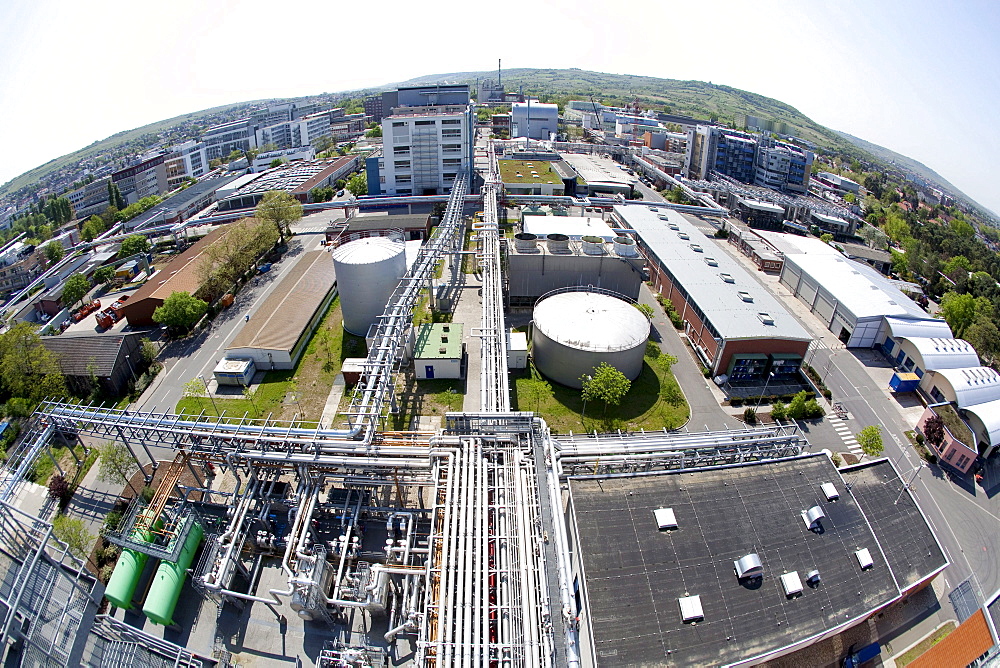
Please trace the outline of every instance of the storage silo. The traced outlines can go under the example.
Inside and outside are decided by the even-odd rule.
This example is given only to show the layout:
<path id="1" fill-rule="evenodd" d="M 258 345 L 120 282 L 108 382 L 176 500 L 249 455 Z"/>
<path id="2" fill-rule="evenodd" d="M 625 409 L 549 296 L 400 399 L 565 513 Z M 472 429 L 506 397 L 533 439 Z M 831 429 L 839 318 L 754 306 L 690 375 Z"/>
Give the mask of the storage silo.
<path id="1" fill-rule="evenodd" d="M 582 387 L 581 377 L 593 373 L 594 368 L 605 362 L 619 370 L 632 381 L 641 373 L 650 324 L 646 316 L 631 304 L 613 293 L 591 289 L 570 289 L 565 291 L 556 291 L 543 296 L 536 304 L 533 315 L 532 340 L 532 355 L 535 366 L 543 375 L 563 385 L 578 389 Z"/>
<path id="2" fill-rule="evenodd" d="M 405 245 L 400 235 L 363 238 L 348 242 L 334 249 L 332 253 L 341 305 L 344 330 L 359 336 L 365 336 L 371 326 L 384 311 L 388 299 L 406 272 Z"/>

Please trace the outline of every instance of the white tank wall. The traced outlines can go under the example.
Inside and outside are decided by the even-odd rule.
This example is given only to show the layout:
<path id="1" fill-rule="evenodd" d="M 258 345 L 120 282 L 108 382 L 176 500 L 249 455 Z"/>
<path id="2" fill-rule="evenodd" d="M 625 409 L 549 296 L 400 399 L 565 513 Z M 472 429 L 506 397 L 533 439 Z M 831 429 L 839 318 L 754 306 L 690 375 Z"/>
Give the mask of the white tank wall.
<path id="1" fill-rule="evenodd" d="M 337 248 L 332 252 L 345 330 L 359 336 L 365 336 L 371 326 L 384 311 L 386 303 L 406 271 L 405 244 L 387 237 L 373 237 L 352 241 Z"/>
<path id="2" fill-rule="evenodd" d="M 630 380 L 636 379 L 642 370 L 649 329 L 649 323 L 645 316 L 629 303 L 606 295 L 582 292 L 560 293 L 538 303 L 532 328 L 532 358 L 538 371 L 553 381 L 575 389 L 582 388 L 581 378 L 592 373 L 604 361 L 619 370 Z M 565 335 L 572 330 L 580 331 L 579 340 L 571 340 Z"/>

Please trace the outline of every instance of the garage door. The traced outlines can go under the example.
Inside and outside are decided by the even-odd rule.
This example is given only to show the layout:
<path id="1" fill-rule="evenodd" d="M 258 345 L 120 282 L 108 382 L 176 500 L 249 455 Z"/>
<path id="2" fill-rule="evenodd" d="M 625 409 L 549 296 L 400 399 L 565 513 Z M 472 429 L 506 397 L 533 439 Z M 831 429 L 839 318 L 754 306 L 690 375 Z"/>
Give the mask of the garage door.
<path id="1" fill-rule="evenodd" d="M 837 301 L 825 290 L 821 290 L 815 303 L 813 310 L 825 323 L 830 323 L 833 317 Z"/>
<path id="2" fill-rule="evenodd" d="M 810 276 L 804 276 L 799 287 L 799 296 L 803 301 L 812 306 L 816 297 L 818 289 L 818 285 Z"/>

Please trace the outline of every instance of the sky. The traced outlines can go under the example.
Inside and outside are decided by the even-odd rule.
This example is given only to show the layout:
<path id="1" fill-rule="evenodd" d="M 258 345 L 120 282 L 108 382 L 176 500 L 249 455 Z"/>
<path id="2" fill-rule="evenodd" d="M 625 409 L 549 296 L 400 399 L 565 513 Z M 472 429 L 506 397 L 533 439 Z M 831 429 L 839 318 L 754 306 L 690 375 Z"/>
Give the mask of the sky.
<path id="1" fill-rule="evenodd" d="M 994 184 L 990 158 L 1000 155 L 1000 3 L 990 0 L 944 3 L 925 0 L 842 0 L 836 3 L 789 0 L 676 2 L 668 0 L 627 0 L 620 4 L 562 0 L 512 5 L 501 17 L 494 3 L 383 0 L 371 6 L 308 0 L 259 1 L 181 0 L 159 3 L 124 0 L 0 2 L 0 117 L 5 153 L 0 165 L 0 184 L 48 161 L 119 132 L 178 115 L 228 103 L 374 87 L 427 74 L 495 69 L 499 57 L 505 67 L 569 68 L 714 82 L 786 101 L 820 124 L 869 140 L 925 163 L 981 204 L 1000 213 L 1000 190 Z"/>

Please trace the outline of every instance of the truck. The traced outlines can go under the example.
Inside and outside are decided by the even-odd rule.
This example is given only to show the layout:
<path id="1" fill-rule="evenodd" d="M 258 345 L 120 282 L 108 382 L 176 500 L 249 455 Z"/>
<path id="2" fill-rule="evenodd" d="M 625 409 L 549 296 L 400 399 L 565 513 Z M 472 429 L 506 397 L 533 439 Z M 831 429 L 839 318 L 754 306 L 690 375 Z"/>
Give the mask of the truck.
<path id="1" fill-rule="evenodd" d="M 108 329 L 122 319 L 122 307 L 124 302 L 128 300 L 128 295 L 123 295 L 106 309 L 100 312 L 97 316 L 97 322 L 100 327 L 104 329 Z"/>
<path id="2" fill-rule="evenodd" d="M 92 313 L 99 310 L 101 308 L 101 304 L 100 300 L 95 300 L 83 306 L 77 311 L 72 314 L 71 318 L 73 322 L 79 322 Z"/>

